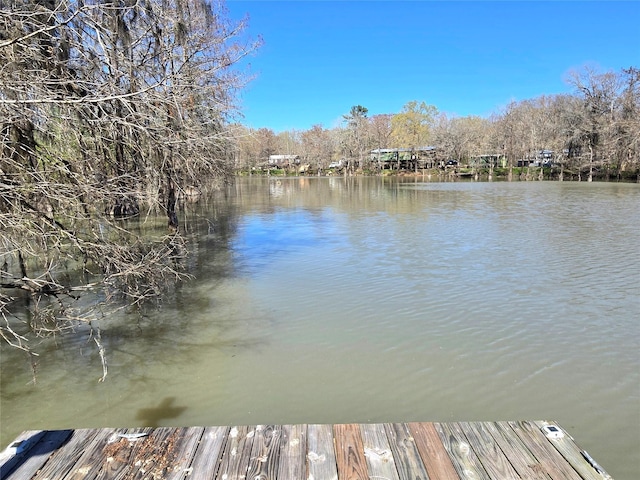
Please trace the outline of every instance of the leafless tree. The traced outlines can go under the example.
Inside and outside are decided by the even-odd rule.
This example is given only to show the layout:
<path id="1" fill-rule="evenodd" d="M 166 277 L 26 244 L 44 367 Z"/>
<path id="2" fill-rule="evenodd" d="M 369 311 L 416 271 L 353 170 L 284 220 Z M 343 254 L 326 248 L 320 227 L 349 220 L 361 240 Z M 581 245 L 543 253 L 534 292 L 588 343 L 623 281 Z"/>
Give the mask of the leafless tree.
<path id="1" fill-rule="evenodd" d="M 622 70 L 620 82 L 622 90 L 618 96 L 616 120 L 612 129 L 614 154 L 618 177 L 629 168 L 638 167 L 640 163 L 640 69 L 633 67 Z"/>
<path id="2" fill-rule="evenodd" d="M 122 298 L 128 306 L 158 296 L 167 284 L 186 275 L 180 265 L 186 251 L 178 226 L 177 205 L 180 198 L 212 179 L 225 179 L 231 172 L 232 137 L 227 126 L 235 112 L 234 99 L 246 78 L 233 67 L 259 44 L 243 37 L 244 22 L 231 23 L 223 3 L 206 0 L 126 0 L 122 1 L 38 0 L 6 0 L 0 7 L 0 258 L 1 265 L 0 333 L 6 341 L 26 349 L 23 337 L 11 327 L 12 308 L 20 290 L 34 297 L 31 314 L 62 324 L 66 321 L 91 320 L 91 309 L 80 311 L 72 307 L 80 292 L 100 290 L 102 299 Z M 142 209 L 165 212 L 169 228 L 167 235 L 149 238 L 127 230 L 117 218 L 139 215 Z M 83 271 L 85 276 L 69 275 L 69 271 Z"/>
<path id="3" fill-rule="evenodd" d="M 612 72 L 602 74 L 598 73 L 593 69 L 588 67 L 581 71 L 574 71 L 570 73 L 568 81 L 577 91 L 581 99 L 579 115 L 582 121 L 578 124 L 579 134 L 588 151 L 589 168 L 588 181 L 592 180 L 595 163 L 611 157 L 611 128 L 615 121 L 615 113 L 618 85 L 618 76 Z"/>
<path id="4" fill-rule="evenodd" d="M 311 129 L 301 133 L 301 151 L 303 154 L 306 162 L 314 164 L 318 170 L 328 167 L 333 156 L 335 148 L 329 131 L 325 129 L 320 125 L 314 125 Z"/>

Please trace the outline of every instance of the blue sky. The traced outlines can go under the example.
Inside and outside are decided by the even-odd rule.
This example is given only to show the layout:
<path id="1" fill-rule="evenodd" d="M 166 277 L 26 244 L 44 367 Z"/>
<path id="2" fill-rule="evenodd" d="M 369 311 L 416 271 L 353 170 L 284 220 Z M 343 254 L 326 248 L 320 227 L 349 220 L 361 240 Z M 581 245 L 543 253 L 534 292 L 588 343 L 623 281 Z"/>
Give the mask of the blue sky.
<path id="1" fill-rule="evenodd" d="M 293 129 L 306 130 L 318 123 L 329 129 L 336 126 L 353 105 L 362 105 L 369 109 L 369 115 L 400 112 L 405 103 L 412 100 L 424 101 L 449 114 L 487 116 L 503 107 L 510 101 L 572 91 L 564 81 L 568 71 L 590 64 L 602 70 L 618 70 L 631 66 L 640 67 L 640 1 L 615 2 L 475 1 L 254 1 L 228 0 L 227 7 L 233 20 L 249 15 L 249 36 L 262 36 L 265 45 L 243 65 L 257 76 L 241 93 L 242 123 L 255 128 L 267 127 L 277 132 Z"/>

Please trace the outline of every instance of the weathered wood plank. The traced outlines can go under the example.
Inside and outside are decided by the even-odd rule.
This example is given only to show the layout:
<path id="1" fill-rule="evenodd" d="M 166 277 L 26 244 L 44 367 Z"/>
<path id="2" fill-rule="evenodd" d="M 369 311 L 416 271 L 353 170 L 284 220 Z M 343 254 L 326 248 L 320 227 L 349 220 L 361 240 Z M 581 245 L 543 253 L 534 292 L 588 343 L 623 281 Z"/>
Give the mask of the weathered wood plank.
<path id="1" fill-rule="evenodd" d="M 162 427 L 160 428 L 155 428 L 145 440 L 139 443 L 139 447 L 132 461 L 133 464 L 131 470 L 133 480 L 155 480 L 159 478 L 169 478 L 174 468 L 185 469 L 180 464 L 179 452 L 182 450 L 181 445 L 185 439 L 185 434 L 190 429 L 184 428 L 178 428 Z M 104 480 L 111 480 L 113 477 L 106 476 Z M 96 480 L 103 480 L 99 478 Z"/>
<path id="2" fill-rule="evenodd" d="M 151 427 L 144 429 L 98 429 L 95 436 L 89 437 L 85 444 L 78 443 L 78 452 L 69 452 L 65 448 L 63 454 L 70 454 L 73 458 L 69 460 L 69 467 L 65 476 L 60 478 L 67 480 L 72 480 L 90 478 L 96 478 L 100 475 L 102 470 L 113 470 L 120 473 L 129 471 L 129 463 L 133 450 L 144 441 L 145 437 L 132 441 L 118 436 L 129 434 L 144 434 L 149 435 L 152 431 Z"/>
<path id="3" fill-rule="evenodd" d="M 192 464 L 196 451 L 198 445 L 205 431 L 205 427 L 191 427 L 182 429 L 173 446 L 171 454 L 173 459 L 173 463 L 172 468 L 168 469 L 167 474 L 164 478 L 167 480 L 182 480 L 186 478 L 192 479 L 191 473 L 193 469 Z"/>
<path id="4" fill-rule="evenodd" d="M 231 428 L 224 450 L 222 454 L 220 467 L 215 478 L 222 480 L 241 480 L 245 479 L 248 469 L 253 440 L 255 435 L 255 428 L 247 426 L 239 426 Z"/>
<path id="5" fill-rule="evenodd" d="M 121 438 L 104 445 L 102 458 L 96 458 L 95 467 L 100 469 L 90 477 L 99 480 L 111 480 L 130 479 L 137 480 L 163 478 L 168 478 L 175 468 L 179 469 L 179 460 L 178 456 L 183 442 L 190 443 L 185 436 L 186 428 L 174 428 L 164 427 L 152 429 L 147 436 L 139 439 L 131 440 L 127 438 Z"/>
<path id="6" fill-rule="evenodd" d="M 369 478 L 392 480 L 399 480 L 397 470 L 385 428 L 384 424 L 361 424 L 360 429 Z"/>
<path id="7" fill-rule="evenodd" d="M 44 466 L 54 451 L 62 445 L 72 434 L 72 430 L 59 430 L 55 431 L 47 431 L 33 445 L 13 468 L 10 474 L 12 479 L 22 480 L 31 479 L 42 466 Z"/>
<path id="8" fill-rule="evenodd" d="M 477 455 L 472 449 L 470 444 L 460 425 L 454 421 L 450 423 L 436 423 L 435 426 L 445 447 L 449 453 L 453 464 L 461 478 L 472 480 L 490 480 L 490 477 L 484 468 Z"/>
<path id="9" fill-rule="evenodd" d="M 460 478 L 455 469 L 448 453 L 444 446 L 436 429 L 433 423 L 422 423 L 412 422 L 407 424 L 410 432 L 416 443 L 421 458 L 430 479 L 457 480 Z"/>
<path id="10" fill-rule="evenodd" d="M 70 468 L 62 480 L 81 480 L 85 478 L 95 478 L 105 461 L 113 461 L 112 455 L 108 452 L 104 452 L 107 446 L 120 441 L 117 436 L 118 433 L 127 433 L 127 429 L 99 429 L 96 435 L 89 439 L 87 444 L 78 446 L 80 455 L 75 462 L 69 464 Z M 75 460 L 75 453 L 63 451 L 63 454 L 71 454 Z M 117 460 L 124 462 L 124 455 Z"/>
<path id="11" fill-rule="evenodd" d="M 312 424 L 307 426 L 307 440 L 308 444 L 307 451 L 307 462 L 308 480 L 338 480 L 338 475 L 335 448 L 332 429 L 332 425 L 316 425 Z"/>
<path id="12" fill-rule="evenodd" d="M 366 459 L 364 456 L 364 449 L 358 424 L 342 424 L 338 425 L 334 425 L 334 438 L 336 449 L 336 458 L 339 480 L 368 480 L 369 478 L 367 471 Z"/>
<path id="13" fill-rule="evenodd" d="M 27 455 L 30 449 L 34 447 L 37 442 L 44 436 L 46 432 L 42 430 L 31 430 L 22 432 L 4 451 L 0 452 L 0 479 L 5 478 Z"/>
<path id="14" fill-rule="evenodd" d="M 162 478 L 168 480 L 233 479 L 268 480 L 346 480 L 377 479 L 397 480 L 514 479 L 602 480 L 611 478 L 597 463 L 577 446 L 570 435 L 545 435 L 542 430 L 547 422 L 488 422 L 320 425 L 161 428 L 151 429 L 106 429 L 42 432 L 24 432 L 20 439 L 38 439 L 18 462 L 12 452 L 4 452 L 0 457 L 0 478 L 26 480 L 142 480 Z M 17 462 L 12 473 L 7 461 Z"/>
<path id="15" fill-rule="evenodd" d="M 63 478 L 67 476 L 83 453 L 86 445 L 91 443 L 98 434 L 100 430 L 92 429 L 80 429 L 73 431 L 70 437 L 64 445 L 64 448 L 60 448 L 54 451 L 48 461 L 37 473 L 32 479 L 39 480 Z M 0 478 L 5 478 L 1 475 Z"/>
<path id="16" fill-rule="evenodd" d="M 282 425 L 282 440 L 280 446 L 280 460 L 277 478 L 281 480 L 288 480 L 303 479 L 307 477 L 306 459 L 307 443 L 307 429 L 306 425 Z"/>
<path id="17" fill-rule="evenodd" d="M 552 479 L 563 480 L 579 480 L 580 476 L 575 471 L 566 461 L 562 455 L 550 444 L 542 433 L 535 424 L 525 421 L 519 422 L 507 422 L 510 427 L 518 436 L 536 458 L 539 464 Z"/>
<path id="18" fill-rule="evenodd" d="M 269 425 L 264 426 L 258 425 L 255 430 L 255 434 L 248 468 L 247 478 L 258 480 L 276 480 L 278 471 L 279 461 L 279 454 L 281 450 L 282 431 L 279 426 Z"/>
<path id="19" fill-rule="evenodd" d="M 213 478 L 219 466 L 221 453 L 228 436 L 231 427 L 206 427 L 201 437 L 191 464 L 191 473 L 189 477 L 190 480 L 209 480 Z"/>
<path id="20" fill-rule="evenodd" d="M 491 434 L 494 440 L 500 447 L 522 480 L 547 480 L 549 477 L 538 463 L 537 459 L 532 455 L 528 448 L 524 445 L 520 439 L 506 423 L 493 422 L 483 424 L 484 428 Z"/>
<path id="21" fill-rule="evenodd" d="M 563 431 L 564 437 L 560 438 L 546 438 L 580 475 L 584 480 L 600 480 L 610 477 L 602 467 L 598 465 L 593 465 L 588 462 L 580 449 L 579 449 L 574 440 L 567 432 Z M 539 421 L 534 423 L 540 430 L 551 422 L 543 421 Z"/>
<path id="22" fill-rule="evenodd" d="M 491 479 L 496 480 L 519 479 L 520 477 L 505 455 L 489 432 L 483 428 L 483 424 L 479 422 L 476 423 L 462 422 L 459 425 L 463 431 L 472 449 L 480 460 L 480 462 Z"/>
<path id="23" fill-rule="evenodd" d="M 424 466 L 413 437 L 412 437 L 407 425 L 403 423 L 394 423 L 392 424 L 385 424 L 385 428 L 397 470 L 398 476 L 400 480 L 429 480 L 427 472 Z"/>

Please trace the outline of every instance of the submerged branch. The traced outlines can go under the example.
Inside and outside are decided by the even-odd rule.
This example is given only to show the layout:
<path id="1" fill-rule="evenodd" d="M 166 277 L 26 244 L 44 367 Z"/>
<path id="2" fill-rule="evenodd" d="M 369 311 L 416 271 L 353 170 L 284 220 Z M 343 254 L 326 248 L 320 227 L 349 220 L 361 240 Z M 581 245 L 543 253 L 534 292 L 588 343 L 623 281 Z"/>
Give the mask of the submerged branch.
<path id="1" fill-rule="evenodd" d="M 101 341 L 100 328 L 96 329 L 96 333 L 94 335 L 92 327 L 92 336 L 94 341 L 97 346 L 101 362 L 103 372 L 101 377 L 97 382 L 104 382 L 107 376 L 108 372 L 108 368 L 105 349 Z"/>

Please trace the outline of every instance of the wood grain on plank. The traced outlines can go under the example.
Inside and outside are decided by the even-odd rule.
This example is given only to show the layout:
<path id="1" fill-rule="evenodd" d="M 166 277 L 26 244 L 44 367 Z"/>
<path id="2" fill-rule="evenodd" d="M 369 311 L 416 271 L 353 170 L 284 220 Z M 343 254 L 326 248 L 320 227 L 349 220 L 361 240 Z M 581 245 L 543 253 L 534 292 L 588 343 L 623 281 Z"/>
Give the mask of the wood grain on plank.
<path id="1" fill-rule="evenodd" d="M 104 446 L 102 458 L 96 458 L 93 471 L 98 470 L 95 475 L 89 477 L 98 480 L 114 480 L 125 479 L 140 480 L 150 478 L 166 478 L 176 462 L 174 448 L 179 441 L 185 429 L 169 428 L 157 428 L 149 430 L 147 436 L 136 439 L 121 438 Z"/>
<path id="2" fill-rule="evenodd" d="M 390 447 L 394 457 L 398 475 L 400 480 L 428 480 L 429 478 L 419 453 L 414 439 L 409 431 L 408 426 L 404 423 L 393 423 L 391 424 L 385 424 L 385 428 L 389 442 Z"/>
<path id="3" fill-rule="evenodd" d="M 482 465 L 477 455 L 472 449 L 470 444 L 460 425 L 454 421 L 450 423 L 436 423 L 435 426 L 445 447 L 449 453 L 453 464 L 461 478 L 472 480 L 490 480 L 490 477 Z"/>
<path id="4" fill-rule="evenodd" d="M 220 427 L 206 427 L 196 448 L 196 451 L 191 465 L 190 480 L 210 480 L 215 474 L 219 466 L 220 462 L 221 453 L 231 427 Z"/>
<path id="5" fill-rule="evenodd" d="M 476 454 L 489 477 L 494 480 L 515 480 L 520 478 L 520 477 L 493 437 L 490 432 L 483 428 L 483 423 L 478 422 L 472 423 L 466 422 L 462 422 L 458 424 L 463 431 L 471 447 L 472 451 Z"/>
<path id="6" fill-rule="evenodd" d="M 92 442 L 94 438 L 98 435 L 99 430 L 91 429 L 74 430 L 62 448 L 57 449 L 51 456 L 49 460 L 37 473 L 33 478 L 34 480 L 57 479 L 63 478 L 68 475 L 84 452 L 84 447 Z M 5 478 L 1 475 L 0 478 Z"/>
<path id="7" fill-rule="evenodd" d="M 13 469 L 10 474 L 12 479 L 16 479 L 20 480 L 27 479 L 31 479 L 39 469 L 43 467 L 56 450 L 65 443 L 72 434 L 72 430 L 60 430 L 56 431 L 46 431 L 44 435 L 29 449 L 27 453 Z"/>
<path id="8" fill-rule="evenodd" d="M 221 458 L 220 467 L 215 478 L 227 480 L 242 480 L 246 478 L 255 431 L 255 427 L 245 426 L 238 426 L 230 429 L 228 438 Z"/>
<path id="9" fill-rule="evenodd" d="M 455 469 L 448 453 L 444 446 L 436 429 L 433 423 L 422 423 L 412 422 L 407 424 L 410 432 L 415 441 L 426 470 L 430 479 L 457 480 L 460 478 Z"/>
<path id="10" fill-rule="evenodd" d="M 357 424 L 340 424 L 333 427 L 336 450 L 336 458 L 339 480 L 368 480 L 367 466 L 359 425 Z"/>
<path id="11" fill-rule="evenodd" d="M 306 478 L 307 474 L 306 463 L 307 441 L 307 429 L 306 425 L 282 425 L 282 440 L 280 446 L 280 459 L 277 478 L 281 480 L 294 480 Z"/>
<path id="12" fill-rule="evenodd" d="M 534 423 L 522 421 L 520 422 L 507 422 L 510 427 L 518 436 L 536 458 L 540 466 L 552 479 L 559 480 L 579 480 L 580 476 L 575 471 L 566 461 L 562 455 L 552 446 L 549 443 L 544 435 Z"/>
<path id="13" fill-rule="evenodd" d="M 164 478 L 166 480 L 181 480 L 188 477 L 192 480 L 192 463 L 195 456 L 197 447 L 204 432 L 204 427 L 190 427 L 186 428 L 177 429 L 179 433 L 174 439 L 171 455 L 173 461 Z"/>
<path id="14" fill-rule="evenodd" d="M 536 458 L 522 442 L 509 426 L 506 422 L 488 422 L 483 424 L 483 428 L 490 433 L 507 457 L 522 480 L 548 480 L 549 476 L 545 473 L 544 469 L 540 467 Z"/>
<path id="15" fill-rule="evenodd" d="M 369 478 L 392 480 L 399 480 L 394 458 L 389 442 L 384 424 L 361 424 L 360 429 Z"/>
<path id="16" fill-rule="evenodd" d="M 307 428 L 307 464 L 308 480 L 338 480 L 338 475 L 334 439 L 331 425 L 322 425 L 310 424 Z"/>
<path id="17" fill-rule="evenodd" d="M 255 480 L 277 480 L 279 457 L 281 450 L 282 431 L 279 426 L 269 425 L 258 425 L 255 430 L 255 434 L 248 467 L 247 478 Z"/>
<path id="18" fill-rule="evenodd" d="M 86 478 L 96 478 L 98 472 L 102 469 L 104 462 L 109 462 L 114 460 L 113 456 L 111 452 L 119 451 L 130 444 L 117 437 L 117 433 L 126 433 L 127 429 L 98 429 L 96 435 L 87 440 L 87 443 L 78 447 L 81 454 L 63 478 L 65 480 L 80 480 Z M 128 461 L 128 454 L 126 455 L 118 456 L 118 461 L 124 463 Z M 122 447 L 115 445 L 122 440 Z M 105 450 L 109 445 L 109 450 Z"/>

